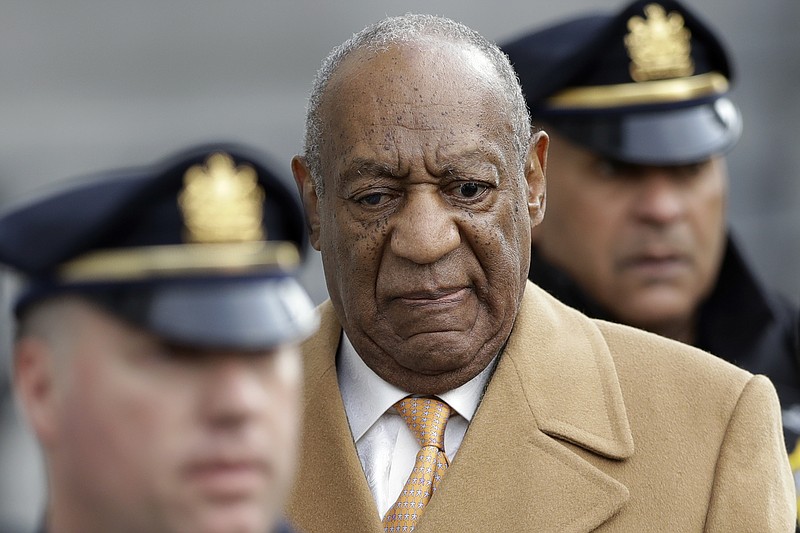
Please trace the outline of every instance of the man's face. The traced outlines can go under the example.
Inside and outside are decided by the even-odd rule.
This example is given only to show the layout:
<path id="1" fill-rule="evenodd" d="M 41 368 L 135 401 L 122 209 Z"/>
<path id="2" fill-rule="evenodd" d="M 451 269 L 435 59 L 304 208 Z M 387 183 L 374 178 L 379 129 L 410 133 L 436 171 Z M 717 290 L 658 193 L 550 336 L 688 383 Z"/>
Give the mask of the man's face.
<path id="1" fill-rule="evenodd" d="M 493 68 L 482 55 L 466 47 L 436 43 L 424 49 L 394 47 L 373 57 L 358 54 L 347 59 L 331 82 L 323 106 L 327 127 L 321 153 L 325 191 L 319 199 L 311 187 L 304 161 L 296 158 L 292 165 L 307 208 L 314 246 L 321 251 L 328 290 L 342 325 L 363 361 L 385 380 L 405 390 L 423 393 L 441 392 L 459 386 L 478 374 L 500 350 L 512 327 L 528 271 L 531 218 L 528 201 L 538 202 L 543 191 L 541 164 L 546 152 L 547 136 L 539 136 L 532 157 L 522 166 L 512 146 L 512 127 L 502 100 L 492 93 Z M 535 223 L 541 210 L 533 206 Z"/>
<path id="2" fill-rule="evenodd" d="M 164 345 L 154 336 L 129 326 L 87 305 L 76 307 L 70 320 L 74 326 L 67 353 L 56 354 L 50 421 L 41 433 L 51 479 L 53 505 L 69 508 L 80 530 L 171 532 L 266 532 L 277 519 L 292 477 L 298 426 L 301 367 L 298 347 L 284 347 L 261 353 L 203 352 Z"/>
<path id="3" fill-rule="evenodd" d="M 558 136 L 553 136 L 548 169 L 548 213 L 534 238 L 546 258 L 567 271 L 588 294 L 611 312 L 621 322 L 668 335 L 691 321 L 700 301 L 710 292 L 719 270 L 724 247 L 727 178 L 723 160 L 717 157 L 695 165 L 660 167 L 626 165 L 606 160 Z"/>

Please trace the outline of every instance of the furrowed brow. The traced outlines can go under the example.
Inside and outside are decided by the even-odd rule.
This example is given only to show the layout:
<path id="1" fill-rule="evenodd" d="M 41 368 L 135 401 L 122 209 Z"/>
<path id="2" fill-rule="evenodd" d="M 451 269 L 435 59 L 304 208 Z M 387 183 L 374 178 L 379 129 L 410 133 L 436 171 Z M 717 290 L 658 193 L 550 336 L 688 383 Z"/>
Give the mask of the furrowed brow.
<path id="1" fill-rule="evenodd" d="M 368 159 L 356 159 L 343 171 L 340 177 L 343 182 L 351 181 L 366 177 L 398 179 L 402 177 L 395 166 Z"/>

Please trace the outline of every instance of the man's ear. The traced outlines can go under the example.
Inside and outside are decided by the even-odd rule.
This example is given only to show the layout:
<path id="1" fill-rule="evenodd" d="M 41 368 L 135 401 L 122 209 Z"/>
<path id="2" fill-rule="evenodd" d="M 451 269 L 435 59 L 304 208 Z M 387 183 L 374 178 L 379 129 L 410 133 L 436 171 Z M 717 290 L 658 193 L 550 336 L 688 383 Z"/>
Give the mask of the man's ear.
<path id="1" fill-rule="evenodd" d="M 549 138 L 546 132 L 542 130 L 533 134 L 530 151 L 528 157 L 525 169 L 525 175 L 528 186 L 528 206 L 531 223 L 532 229 L 541 222 L 544 216 L 546 208 L 546 177 L 547 153 L 549 142 Z"/>
<path id="2" fill-rule="evenodd" d="M 292 160 L 291 166 L 295 181 L 304 206 L 305 216 L 310 238 L 310 243 L 316 250 L 320 251 L 319 242 L 319 233 L 320 227 L 318 205 L 318 198 L 312 177 L 305 158 L 296 155 Z"/>
<path id="3" fill-rule="evenodd" d="M 57 439 L 57 416 L 58 403 L 56 387 L 56 366 L 50 346 L 45 340 L 29 336 L 20 338 L 15 344 L 14 351 L 14 380 L 17 396 L 28 423 L 42 445 L 46 447 Z"/>

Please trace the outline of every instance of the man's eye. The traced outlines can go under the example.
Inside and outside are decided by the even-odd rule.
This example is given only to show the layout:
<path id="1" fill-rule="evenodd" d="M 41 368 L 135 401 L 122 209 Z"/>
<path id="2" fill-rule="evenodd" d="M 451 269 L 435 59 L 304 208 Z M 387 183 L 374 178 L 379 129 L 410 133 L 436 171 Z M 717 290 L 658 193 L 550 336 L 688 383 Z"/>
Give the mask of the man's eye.
<path id="1" fill-rule="evenodd" d="M 385 207 L 401 195 L 401 191 L 386 187 L 372 187 L 354 193 L 350 200 L 357 204 L 367 208 L 374 207 Z"/>
<path id="2" fill-rule="evenodd" d="M 608 177 L 613 177 L 618 176 L 624 172 L 624 167 L 620 164 L 614 161 L 608 160 L 600 160 L 597 165 L 598 174 Z"/>
<path id="3" fill-rule="evenodd" d="M 611 179 L 635 179 L 642 175 L 643 168 L 642 166 L 609 159 L 601 159 L 596 164 L 595 170 L 599 176 Z"/>
<path id="4" fill-rule="evenodd" d="M 691 178 L 696 176 L 700 174 L 704 169 L 707 162 L 700 162 L 702 163 L 697 163 L 682 165 L 678 165 L 671 168 L 675 176 L 681 178 Z"/>
<path id="5" fill-rule="evenodd" d="M 358 198 L 358 202 L 366 205 L 375 206 L 379 205 L 386 199 L 386 195 L 382 193 L 371 193 Z"/>
<path id="6" fill-rule="evenodd" d="M 478 196 L 485 191 L 488 187 L 482 184 L 473 182 L 466 182 L 458 185 L 455 190 L 458 196 L 469 199 L 474 198 Z"/>

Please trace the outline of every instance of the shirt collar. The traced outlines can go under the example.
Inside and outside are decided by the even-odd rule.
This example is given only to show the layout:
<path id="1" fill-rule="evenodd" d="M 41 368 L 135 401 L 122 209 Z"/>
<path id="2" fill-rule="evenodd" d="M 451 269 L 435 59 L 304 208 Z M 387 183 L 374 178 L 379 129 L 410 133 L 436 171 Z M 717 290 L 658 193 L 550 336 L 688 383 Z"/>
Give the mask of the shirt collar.
<path id="1" fill-rule="evenodd" d="M 338 357 L 339 362 L 337 371 L 339 386 L 353 437 L 357 442 L 375 422 L 398 401 L 412 393 L 403 390 L 385 381 L 367 366 L 358 354 L 343 331 Z M 479 404 L 486 386 L 491 376 L 497 360 L 497 355 L 487 367 L 471 380 L 457 388 L 438 395 L 444 401 L 458 414 L 470 422 Z"/>

